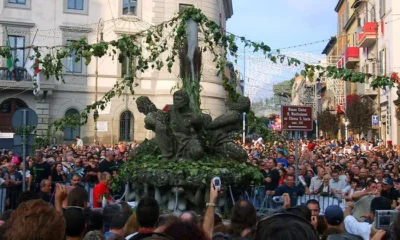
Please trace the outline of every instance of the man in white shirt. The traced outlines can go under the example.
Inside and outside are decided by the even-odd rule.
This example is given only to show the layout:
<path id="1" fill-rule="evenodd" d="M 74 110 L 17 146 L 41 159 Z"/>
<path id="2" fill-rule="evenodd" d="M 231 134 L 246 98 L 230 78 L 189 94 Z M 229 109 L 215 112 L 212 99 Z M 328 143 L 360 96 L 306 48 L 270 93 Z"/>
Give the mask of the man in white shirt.
<path id="1" fill-rule="evenodd" d="M 339 171 L 337 170 L 333 170 L 331 174 L 332 179 L 331 179 L 329 184 L 331 189 L 336 191 L 338 193 L 348 185 L 344 179 L 339 177 Z"/>
<path id="2" fill-rule="evenodd" d="M 83 142 L 81 138 L 79 137 L 81 136 L 76 136 L 76 142 L 77 140 L 76 147 L 77 148 L 82 148 L 83 146 Z"/>
<path id="3" fill-rule="evenodd" d="M 316 176 L 311 179 L 311 183 L 309 189 L 311 194 L 317 194 L 318 191 L 323 182 L 323 177 L 325 173 L 325 172 L 324 168 L 320 167 L 317 168 L 318 173 L 317 176 Z"/>
<path id="4" fill-rule="evenodd" d="M 369 218 L 372 224 L 357 221 L 357 219 L 351 215 L 352 209 L 351 205 L 347 205 L 344 213 L 345 217 L 344 222 L 346 231 L 349 233 L 361 236 L 365 240 L 369 240 L 373 237 L 371 233 L 373 233 L 372 229 L 375 229 L 375 223 L 373 222 L 375 217 L 375 210 L 391 210 L 391 204 L 390 200 L 384 197 L 377 197 L 372 200 L 370 208 Z"/>
<path id="5" fill-rule="evenodd" d="M 330 179 L 329 186 L 331 190 L 333 195 L 340 201 L 341 201 L 341 191 L 348 185 L 345 180 L 341 179 L 340 179 L 338 170 L 333 170 L 331 174 L 331 177 L 333 178 Z"/>

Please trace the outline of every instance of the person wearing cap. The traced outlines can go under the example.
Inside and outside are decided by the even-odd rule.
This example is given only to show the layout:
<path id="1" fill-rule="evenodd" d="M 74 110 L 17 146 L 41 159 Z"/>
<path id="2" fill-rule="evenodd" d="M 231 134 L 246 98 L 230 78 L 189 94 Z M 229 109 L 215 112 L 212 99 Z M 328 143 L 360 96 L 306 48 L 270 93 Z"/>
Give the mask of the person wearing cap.
<path id="1" fill-rule="evenodd" d="M 337 205 L 331 205 L 326 208 L 324 217 L 327 224 L 328 228 L 329 229 L 333 228 L 337 230 L 338 234 L 329 235 L 326 240 L 360 240 L 364 239 L 361 236 L 353 234 L 348 233 L 345 228 L 344 223 L 344 213 L 342 209 Z"/>
<path id="2" fill-rule="evenodd" d="M 393 183 L 393 179 L 389 178 L 387 180 L 383 180 L 382 184 L 383 189 L 381 193 L 381 196 L 390 199 L 392 204 L 392 209 L 395 209 L 397 206 L 397 202 L 399 195 L 395 188 L 394 190 Z"/>

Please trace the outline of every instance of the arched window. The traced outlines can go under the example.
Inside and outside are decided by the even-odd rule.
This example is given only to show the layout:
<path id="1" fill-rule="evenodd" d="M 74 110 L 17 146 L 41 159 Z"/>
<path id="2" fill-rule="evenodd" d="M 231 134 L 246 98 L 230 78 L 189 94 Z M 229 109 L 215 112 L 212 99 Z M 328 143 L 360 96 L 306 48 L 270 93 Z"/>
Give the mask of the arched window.
<path id="1" fill-rule="evenodd" d="M 0 132 L 13 132 L 12 123 L 11 125 L 12 117 L 12 116 L 17 109 L 24 108 L 28 108 L 27 104 L 23 101 L 19 99 L 15 98 L 11 98 L 4 100 L 0 105 Z"/>
<path id="2" fill-rule="evenodd" d="M 75 140 L 76 136 L 80 136 L 80 126 L 69 126 L 64 129 L 64 140 Z M 79 112 L 79 111 L 75 109 L 70 109 L 66 112 L 65 116 L 77 116 L 78 118 Z"/>
<path id="3" fill-rule="evenodd" d="M 120 119 L 120 132 L 119 136 L 120 141 L 131 141 L 133 138 L 132 134 L 133 130 L 133 114 L 129 111 L 125 111 L 121 114 Z"/>

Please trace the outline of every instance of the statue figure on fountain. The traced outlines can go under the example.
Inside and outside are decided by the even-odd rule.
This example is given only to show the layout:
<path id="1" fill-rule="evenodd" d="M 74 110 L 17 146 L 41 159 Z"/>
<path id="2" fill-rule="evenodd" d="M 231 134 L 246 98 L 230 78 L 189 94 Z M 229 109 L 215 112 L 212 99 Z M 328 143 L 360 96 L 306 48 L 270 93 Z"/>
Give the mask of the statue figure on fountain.
<path id="1" fill-rule="evenodd" d="M 157 109 L 153 102 L 149 98 L 145 96 L 141 96 L 136 100 L 138 111 L 146 115 L 144 120 L 146 129 L 151 130 L 156 134 L 154 141 L 158 146 L 161 152 L 162 159 L 166 160 L 170 159 L 174 156 L 173 153 L 173 145 L 170 138 L 171 134 L 168 127 L 168 122 L 166 118 L 166 114 L 161 110 Z"/>
<path id="2" fill-rule="evenodd" d="M 249 97 L 239 96 L 237 101 L 229 104 L 229 110 L 212 121 L 208 126 L 208 136 L 211 153 L 219 157 L 239 161 L 243 161 L 247 159 L 247 153 L 244 149 L 233 142 L 229 135 L 229 133 L 236 131 L 240 131 L 242 128 L 242 116 L 243 112 L 247 113 L 250 109 L 250 102 Z"/>
<path id="3" fill-rule="evenodd" d="M 232 132 L 241 130 L 242 126 L 242 113 L 250 111 L 250 101 L 248 97 L 239 96 L 237 101 L 229 104 L 229 110 L 225 113 L 213 120 L 210 115 L 197 112 L 190 107 L 190 99 L 188 93 L 182 89 L 173 93 L 173 104 L 166 113 L 156 108 L 149 98 L 144 96 L 139 97 L 136 101 L 139 112 L 145 114 L 145 128 L 154 131 L 156 135 L 154 139 L 150 140 L 156 144 L 161 152 L 162 160 L 195 161 L 200 159 L 204 156 L 205 152 L 219 158 L 241 161 L 247 159 L 247 152 L 233 142 L 229 135 Z"/>
<path id="4" fill-rule="evenodd" d="M 167 113 L 169 117 L 170 123 L 175 144 L 175 156 L 179 161 L 198 160 L 204 155 L 204 151 L 199 139 L 198 132 L 202 129 L 203 121 L 203 115 L 195 112 L 194 110 L 190 108 L 190 104 L 189 95 L 184 90 L 178 90 L 173 95 L 173 106 L 169 109 Z"/>

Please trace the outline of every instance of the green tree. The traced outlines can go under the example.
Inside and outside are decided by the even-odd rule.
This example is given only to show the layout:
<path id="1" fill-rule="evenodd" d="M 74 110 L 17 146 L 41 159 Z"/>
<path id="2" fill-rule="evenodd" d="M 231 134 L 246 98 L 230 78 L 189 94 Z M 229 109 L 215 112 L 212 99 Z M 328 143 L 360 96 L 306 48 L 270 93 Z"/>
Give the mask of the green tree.
<path id="1" fill-rule="evenodd" d="M 372 127 L 371 119 L 375 112 L 374 104 L 373 100 L 367 97 L 360 97 L 355 94 L 347 97 L 347 104 L 346 113 L 349 123 L 348 128 L 356 134 L 367 133 Z"/>
<path id="2" fill-rule="evenodd" d="M 339 120 L 337 115 L 332 113 L 331 112 L 329 109 L 325 109 L 325 110 L 319 113 L 318 114 L 318 119 L 319 129 L 328 134 L 329 138 L 331 138 L 332 139 L 337 137 L 338 129 L 339 129 L 338 122 Z"/>

